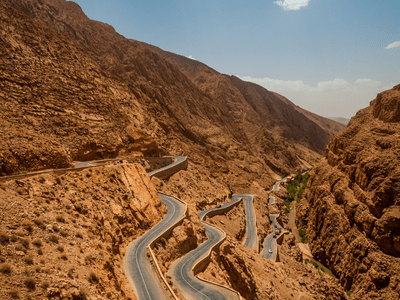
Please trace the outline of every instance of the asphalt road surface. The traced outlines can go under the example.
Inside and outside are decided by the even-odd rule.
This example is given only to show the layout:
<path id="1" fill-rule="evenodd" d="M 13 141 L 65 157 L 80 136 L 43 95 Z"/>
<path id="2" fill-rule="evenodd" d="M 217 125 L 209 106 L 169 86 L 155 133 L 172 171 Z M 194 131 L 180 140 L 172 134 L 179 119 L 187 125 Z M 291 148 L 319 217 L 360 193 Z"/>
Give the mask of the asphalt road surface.
<path id="1" fill-rule="evenodd" d="M 197 300 L 214 300 L 233 299 L 238 300 L 238 295 L 230 290 L 211 284 L 202 281 L 195 277 L 192 272 L 192 268 L 196 262 L 200 260 L 208 254 L 209 249 L 215 245 L 224 237 L 224 233 L 219 229 L 208 224 L 202 221 L 202 224 L 206 230 L 207 240 L 198 247 L 190 252 L 186 255 L 173 263 L 168 273 L 172 278 L 173 285 L 177 287 L 178 291 L 182 295 L 184 299 Z M 232 201 L 219 207 L 214 208 L 200 212 L 199 215 L 201 221 L 203 217 L 207 212 L 221 209 L 227 206 L 239 201 L 241 197 L 236 197 Z"/>
<path id="2" fill-rule="evenodd" d="M 254 211 L 253 200 L 253 195 L 249 194 L 236 194 L 232 196 L 233 201 L 234 200 L 242 198 L 243 198 L 244 202 L 245 209 L 246 225 L 246 236 L 244 240 L 243 245 L 244 245 L 258 252 L 258 240 L 256 224 L 256 219 Z"/>
<path id="3" fill-rule="evenodd" d="M 127 275 L 134 287 L 137 296 L 139 300 L 170 300 L 170 298 L 165 290 L 164 291 L 163 285 L 157 276 L 154 268 L 147 257 L 146 252 L 147 245 L 151 242 L 169 227 L 175 223 L 184 216 L 185 206 L 182 202 L 178 201 L 174 198 L 161 194 L 157 194 L 167 207 L 167 212 L 163 219 L 159 223 L 133 242 L 127 247 L 126 254 L 124 260 L 124 268 Z M 185 160 L 186 157 L 181 156 L 177 156 L 174 163 L 147 174 L 149 175 L 153 175 L 160 171 L 170 168 Z"/>
<path id="4" fill-rule="evenodd" d="M 124 265 L 126 273 L 133 284 L 138 298 L 140 300 L 147 300 L 156 299 L 165 300 L 170 299 L 168 295 L 164 289 L 162 284 L 158 278 L 154 269 L 146 255 L 146 249 L 147 245 L 167 228 L 172 225 L 184 215 L 185 205 L 173 198 L 165 195 L 159 194 L 159 196 L 167 207 L 168 211 L 162 220 L 154 227 L 128 246 L 124 260 Z"/>
<path id="5" fill-rule="evenodd" d="M 280 184 L 282 182 L 286 182 L 287 178 L 285 178 L 281 179 L 282 180 L 276 182 L 273 187 L 271 191 L 270 192 L 276 191 L 279 190 Z M 269 205 L 273 204 L 275 202 L 275 198 L 271 196 L 269 198 Z"/>
<path id="6" fill-rule="evenodd" d="M 265 238 L 263 246 L 263 250 L 261 251 L 261 255 L 265 258 L 271 260 L 275 260 L 277 255 L 277 245 L 276 240 L 274 237 L 275 234 L 275 230 L 279 230 L 278 229 L 282 231 L 282 229 L 276 221 L 276 217 L 277 216 L 273 215 L 268 216 L 270 217 L 271 224 L 273 228 L 273 232 Z M 272 253 L 269 252 L 270 248 L 272 251 Z"/>
<path id="7" fill-rule="evenodd" d="M 170 168 L 184 161 L 187 158 L 184 156 L 174 156 L 175 160 L 176 161 L 171 164 L 156 170 L 149 173 L 148 174 L 150 177 L 157 173 Z"/>

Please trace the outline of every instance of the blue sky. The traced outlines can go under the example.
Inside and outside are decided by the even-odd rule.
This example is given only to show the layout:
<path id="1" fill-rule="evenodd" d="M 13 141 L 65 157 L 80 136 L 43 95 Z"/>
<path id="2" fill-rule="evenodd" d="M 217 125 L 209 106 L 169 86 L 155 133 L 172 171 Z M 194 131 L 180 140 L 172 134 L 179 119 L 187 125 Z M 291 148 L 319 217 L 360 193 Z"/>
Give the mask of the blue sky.
<path id="1" fill-rule="evenodd" d="M 112 25 L 118 32 L 126 37 L 152 44 L 171 52 L 194 58 L 225 74 L 236 75 L 245 80 L 252 81 L 287 97 L 296 104 L 306 109 L 327 117 L 339 116 L 350 117 L 374 99 L 377 93 L 400 83 L 400 0 L 281 0 L 220 0 L 216 1 L 172 0 L 75 0 L 89 17 Z"/>

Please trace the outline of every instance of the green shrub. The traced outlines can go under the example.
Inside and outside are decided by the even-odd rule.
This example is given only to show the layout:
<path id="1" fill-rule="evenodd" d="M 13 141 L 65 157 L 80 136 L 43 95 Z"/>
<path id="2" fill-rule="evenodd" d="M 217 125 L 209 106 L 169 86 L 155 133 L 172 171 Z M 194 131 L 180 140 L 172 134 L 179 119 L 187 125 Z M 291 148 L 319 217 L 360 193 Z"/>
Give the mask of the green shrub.
<path id="1" fill-rule="evenodd" d="M 321 270 L 327 274 L 328 274 L 334 278 L 336 278 L 335 276 L 330 269 L 324 266 L 324 265 L 317 261 L 311 261 L 307 259 L 305 259 L 305 263 L 310 263 L 316 268 L 319 270 Z"/>
<path id="2" fill-rule="evenodd" d="M 307 243 L 306 230 L 299 230 L 299 235 L 301 238 L 301 242 L 303 243 Z"/>
<path id="3" fill-rule="evenodd" d="M 287 208 L 289 211 L 290 209 L 291 202 L 287 199 L 285 199 L 283 203 L 284 203 L 284 204 Z"/>

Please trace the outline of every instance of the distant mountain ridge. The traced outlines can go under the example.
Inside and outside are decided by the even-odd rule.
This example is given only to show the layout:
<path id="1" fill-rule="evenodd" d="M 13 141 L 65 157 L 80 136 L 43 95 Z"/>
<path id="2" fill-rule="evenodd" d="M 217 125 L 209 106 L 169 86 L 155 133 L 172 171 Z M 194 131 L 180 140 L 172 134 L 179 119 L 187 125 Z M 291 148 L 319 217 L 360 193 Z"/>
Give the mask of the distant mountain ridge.
<path id="1" fill-rule="evenodd" d="M 345 118 L 341 117 L 330 117 L 332 118 L 328 118 L 330 119 L 343 124 L 347 125 L 349 123 L 350 119 Z"/>

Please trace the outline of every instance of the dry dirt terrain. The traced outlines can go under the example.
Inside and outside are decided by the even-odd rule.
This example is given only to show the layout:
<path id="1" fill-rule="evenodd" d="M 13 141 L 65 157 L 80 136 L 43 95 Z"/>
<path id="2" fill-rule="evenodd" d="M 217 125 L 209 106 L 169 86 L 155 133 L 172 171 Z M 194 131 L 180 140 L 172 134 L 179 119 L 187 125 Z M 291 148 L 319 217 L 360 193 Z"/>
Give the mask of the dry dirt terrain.
<path id="1" fill-rule="evenodd" d="M 0 192 L 1 221 L 0 230 L 0 274 L 2 283 L 0 287 L 0 299 L 28 299 L 135 299 L 135 295 L 126 278 L 123 269 L 123 258 L 127 244 L 159 221 L 166 209 L 142 166 L 133 164 L 128 166 L 119 165 L 94 168 L 66 173 L 62 175 L 50 174 L 39 175 L 19 180 L 11 180 L 1 183 Z"/>

